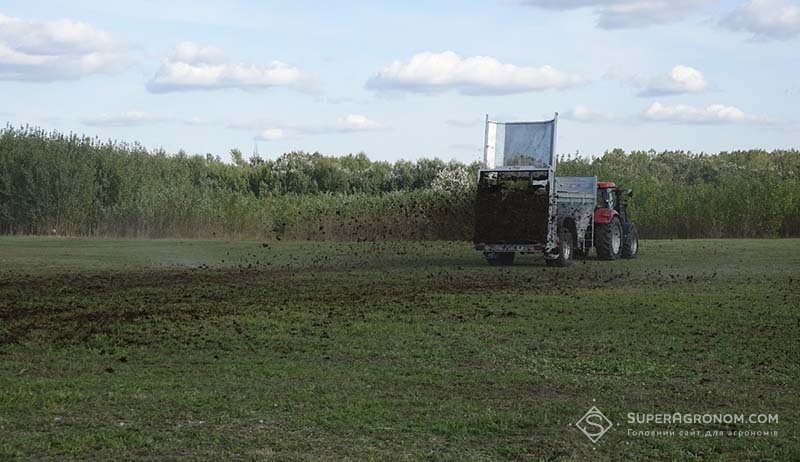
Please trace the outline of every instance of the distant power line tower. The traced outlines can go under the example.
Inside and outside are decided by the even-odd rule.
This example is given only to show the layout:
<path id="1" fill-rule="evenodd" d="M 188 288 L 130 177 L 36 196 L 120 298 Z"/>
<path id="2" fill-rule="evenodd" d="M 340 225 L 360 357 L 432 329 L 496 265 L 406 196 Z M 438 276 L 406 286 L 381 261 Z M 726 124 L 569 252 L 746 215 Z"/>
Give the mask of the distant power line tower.
<path id="1" fill-rule="evenodd" d="M 256 137 L 255 136 L 253 140 L 254 144 L 253 153 L 253 157 L 259 157 L 258 146 L 258 138 Z"/>

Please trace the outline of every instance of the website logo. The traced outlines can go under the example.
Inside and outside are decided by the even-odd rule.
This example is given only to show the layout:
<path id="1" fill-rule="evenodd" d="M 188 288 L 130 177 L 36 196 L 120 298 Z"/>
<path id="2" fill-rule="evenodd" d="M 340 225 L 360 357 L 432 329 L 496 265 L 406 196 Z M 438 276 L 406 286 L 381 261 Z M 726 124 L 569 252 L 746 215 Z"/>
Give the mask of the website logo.
<path id="1" fill-rule="evenodd" d="M 594 443 L 595 443 L 609 430 L 615 425 L 603 414 L 598 410 L 596 406 L 592 406 L 592 408 L 574 425 L 578 428 Z"/>

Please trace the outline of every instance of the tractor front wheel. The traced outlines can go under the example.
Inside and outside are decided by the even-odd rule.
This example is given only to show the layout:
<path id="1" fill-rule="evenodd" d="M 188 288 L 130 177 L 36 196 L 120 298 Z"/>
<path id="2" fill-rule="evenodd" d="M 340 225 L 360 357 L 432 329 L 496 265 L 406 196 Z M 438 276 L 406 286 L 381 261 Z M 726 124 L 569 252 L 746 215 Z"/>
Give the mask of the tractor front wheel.
<path id="1" fill-rule="evenodd" d="M 615 260 L 621 257 L 623 245 L 623 230 L 619 218 L 615 215 L 609 224 L 599 224 L 595 225 L 595 245 L 598 257 L 605 260 Z"/>
<path id="2" fill-rule="evenodd" d="M 638 253 L 638 232 L 634 224 L 630 223 L 631 224 L 626 225 L 627 231 L 624 237 L 624 242 L 622 250 L 622 258 L 628 259 L 635 258 Z"/>

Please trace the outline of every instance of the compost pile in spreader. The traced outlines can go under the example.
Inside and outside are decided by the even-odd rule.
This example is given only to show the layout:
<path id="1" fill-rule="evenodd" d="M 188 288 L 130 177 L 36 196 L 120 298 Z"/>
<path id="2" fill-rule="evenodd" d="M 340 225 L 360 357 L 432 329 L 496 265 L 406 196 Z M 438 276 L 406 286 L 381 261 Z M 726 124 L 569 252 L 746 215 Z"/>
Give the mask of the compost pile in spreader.
<path id="1" fill-rule="evenodd" d="M 520 244 L 545 243 L 547 236 L 548 212 L 549 199 L 548 188 L 506 188 L 500 185 L 485 187 L 479 187 L 476 200 L 475 219 L 476 221 L 474 243 L 498 244 L 509 243 Z"/>

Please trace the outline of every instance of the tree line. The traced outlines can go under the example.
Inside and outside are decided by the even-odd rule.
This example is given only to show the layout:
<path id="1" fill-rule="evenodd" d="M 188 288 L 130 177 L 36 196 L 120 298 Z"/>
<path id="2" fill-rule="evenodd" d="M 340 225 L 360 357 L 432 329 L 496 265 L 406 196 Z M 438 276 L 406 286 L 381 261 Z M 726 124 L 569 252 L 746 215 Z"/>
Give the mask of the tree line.
<path id="1" fill-rule="evenodd" d="M 363 153 L 334 157 L 318 153 L 290 152 L 273 159 L 245 158 L 238 150 L 231 151 L 232 164 L 212 155 L 168 154 L 160 150 L 148 150 L 139 145 L 47 131 L 32 127 L 7 127 L 0 132 L 0 233 L 125 237 L 209 237 L 350 240 L 395 239 L 472 239 L 474 189 L 478 165 L 432 159 L 390 162 L 372 161 Z M 594 175 L 636 190 L 629 209 L 643 236 L 655 238 L 800 236 L 800 150 L 773 151 L 749 150 L 708 155 L 685 152 L 609 151 L 596 158 L 562 157 L 557 168 L 560 175 Z"/>

